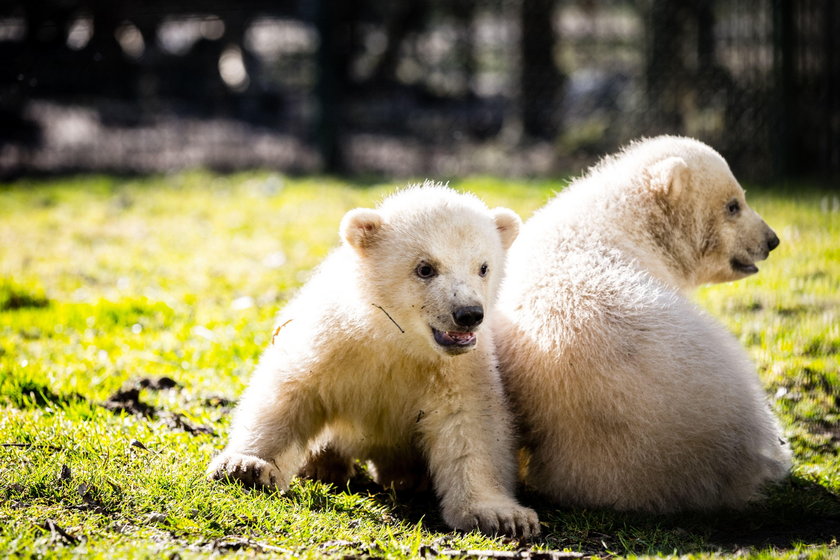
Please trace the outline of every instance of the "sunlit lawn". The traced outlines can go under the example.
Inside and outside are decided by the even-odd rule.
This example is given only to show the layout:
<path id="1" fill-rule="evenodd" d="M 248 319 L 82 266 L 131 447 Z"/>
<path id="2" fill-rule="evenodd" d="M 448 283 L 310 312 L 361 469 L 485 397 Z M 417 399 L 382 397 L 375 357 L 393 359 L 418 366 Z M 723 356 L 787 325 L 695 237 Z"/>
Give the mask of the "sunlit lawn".
<path id="1" fill-rule="evenodd" d="M 776 230 L 783 242 L 758 275 L 738 283 L 702 288 L 696 301 L 726 324 L 749 350 L 795 451 L 792 480 L 770 491 L 768 500 L 744 512 L 652 516 L 557 508 L 526 492 L 521 498 L 540 511 L 544 536 L 530 544 L 452 533 L 441 522 L 433 496 L 385 492 L 363 478 L 340 490 L 312 482 L 296 482 L 287 496 L 206 482 L 202 474 L 211 455 L 224 444 L 231 408 L 271 334 L 273 316 L 338 240 L 337 227 L 343 212 L 358 205 L 375 205 L 395 184 L 353 184 L 331 179 L 292 179 L 266 173 L 221 176 L 196 172 L 146 179 L 99 177 L 17 182 L 0 188 L 0 556 L 183 557 L 230 554 L 247 555 L 430 557 L 447 549 L 502 550 L 568 550 L 596 556 L 644 554 L 746 554 L 763 558 L 840 556 L 840 206 L 840 193 L 809 188 L 749 188 L 748 200 Z M 561 180 L 530 183 L 478 178 L 451 183 L 480 195 L 491 205 L 508 205 L 526 218 L 564 184 Z"/>

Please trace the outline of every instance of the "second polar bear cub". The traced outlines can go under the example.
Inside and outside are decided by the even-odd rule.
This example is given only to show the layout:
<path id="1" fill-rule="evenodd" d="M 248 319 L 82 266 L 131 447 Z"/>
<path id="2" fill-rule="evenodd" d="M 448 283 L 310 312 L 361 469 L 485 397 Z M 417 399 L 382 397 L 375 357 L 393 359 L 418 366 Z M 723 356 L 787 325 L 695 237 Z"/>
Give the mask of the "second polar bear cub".
<path id="1" fill-rule="evenodd" d="M 526 456 L 525 477 L 532 486 L 560 503 L 662 512 L 742 505 L 756 496 L 762 484 L 785 476 L 790 458 L 751 361 L 734 337 L 692 303 L 684 293 L 700 284 L 736 280 L 759 271 L 756 264 L 780 243 L 773 231 L 746 203 L 744 193 L 723 158 L 707 145 L 687 138 L 666 136 L 637 142 L 618 155 L 606 159 L 537 212 L 525 225 L 509 253 L 506 278 L 500 292 L 495 332 L 502 376 L 520 422 Z"/>
<path id="2" fill-rule="evenodd" d="M 229 442 L 208 468 L 210 478 L 235 478 L 247 483 L 284 488 L 301 469 L 333 481 L 347 475 L 355 458 L 370 461 L 377 479 L 384 484 L 404 485 L 428 474 L 440 500 L 444 521 L 453 528 L 533 537 L 540 531 L 535 512 L 518 504 L 513 496 L 516 474 L 510 418 L 503 397 L 490 330 L 480 326 L 490 315 L 503 269 L 505 252 L 519 232 L 520 218 L 507 208 L 488 209 L 479 199 L 430 182 L 402 190 L 386 199 L 377 209 L 355 209 L 345 215 L 339 228 L 344 244 L 333 252 L 281 314 L 273 344 L 266 350 L 236 410 Z"/>

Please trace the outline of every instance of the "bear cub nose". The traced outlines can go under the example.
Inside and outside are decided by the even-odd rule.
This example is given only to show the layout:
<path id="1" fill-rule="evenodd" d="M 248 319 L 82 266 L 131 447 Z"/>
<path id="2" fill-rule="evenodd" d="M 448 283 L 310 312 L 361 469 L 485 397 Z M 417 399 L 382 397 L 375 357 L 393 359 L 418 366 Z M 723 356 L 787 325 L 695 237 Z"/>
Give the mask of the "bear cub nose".
<path id="1" fill-rule="evenodd" d="M 465 306 L 455 310 L 452 314 L 454 321 L 459 327 L 473 327 L 478 325 L 482 322 L 484 314 L 482 306 Z"/>
<path id="2" fill-rule="evenodd" d="M 780 240 L 774 232 L 771 232 L 767 240 L 768 247 L 768 251 L 771 251 L 780 245 Z"/>

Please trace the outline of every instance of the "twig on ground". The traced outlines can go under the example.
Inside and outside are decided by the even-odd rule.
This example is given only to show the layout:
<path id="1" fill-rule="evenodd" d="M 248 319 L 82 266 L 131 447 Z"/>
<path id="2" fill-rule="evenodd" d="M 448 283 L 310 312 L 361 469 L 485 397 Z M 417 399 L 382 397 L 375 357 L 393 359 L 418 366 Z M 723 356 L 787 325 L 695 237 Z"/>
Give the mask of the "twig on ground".
<path id="1" fill-rule="evenodd" d="M 56 523 L 54 520 L 48 518 L 39 527 L 44 530 L 50 532 L 53 540 L 58 540 L 60 539 L 72 546 L 78 545 L 81 542 L 79 538 L 70 534 Z"/>
<path id="2" fill-rule="evenodd" d="M 264 553 L 268 552 L 280 554 L 294 555 L 294 551 L 262 542 L 253 540 L 247 538 L 231 537 L 229 538 L 215 539 L 208 544 L 209 548 L 214 551 L 221 552 L 233 551 L 249 549 L 257 553 Z"/>
<path id="3" fill-rule="evenodd" d="M 476 550 L 440 549 L 428 545 L 420 547 L 419 554 L 424 557 L 434 557 L 439 556 L 453 558 L 476 558 L 530 560 L 556 560 L 577 559 L 584 558 L 585 554 L 574 552 L 548 551 L 530 550 L 526 549 L 514 551 Z"/>
<path id="4" fill-rule="evenodd" d="M 46 449 L 52 451 L 58 451 L 62 448 L 59 446 L 44 444 L 18 443 L 1 443 L 0 447 L 20 448 L 29 449 Z"/>

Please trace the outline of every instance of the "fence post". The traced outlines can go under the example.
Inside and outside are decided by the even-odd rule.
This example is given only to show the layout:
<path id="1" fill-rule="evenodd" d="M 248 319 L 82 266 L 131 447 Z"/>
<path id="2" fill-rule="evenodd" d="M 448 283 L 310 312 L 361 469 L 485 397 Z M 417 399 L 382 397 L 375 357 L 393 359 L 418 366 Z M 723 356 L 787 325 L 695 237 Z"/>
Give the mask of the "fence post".
<path id="1" fill-rule="evenodd" d="M 557 127 L 555 120 L 558 91 L 561 85 L 562 79 L 554 60 L 555 33 L 553 25 L 553 16 L 556 5 L 555 0 L 523 0 L 520 9 L 520 50 L 520 88 L 523 131 L 529 136 L 541 138 L 551 138 L 555 135 Z"/>
<path id="2" fill-rule="evenodd" d="M 794 60 L 793 19 L 792 7 L 790 0 L 772 0 L 773 26 L 774 75 L 775 87 L 774 114 L 776 122 L 775 128 L 776 132 L 773 143 L 774 160 L 775 164 L 774 174 L 778 177 L 788 177 L 793 169 L 791 109 L 793 103 L 794 71 L 793 64 Z"/>
<path id="3" fill-rule="evenodd" d="M 317 58 L 316 103 L 317 109 L 316 132 L 316 143 L 322 159 L 323 171 L 330 173 L 337 173 L 345 170 L 344 160 L 341 147 L 340 130 L 343 84 L 337 50 L 340 42 L 336 34 L 337 12 L 335 3 L 343 0 L 315 0 L 315 19 L 319 38 Z"/>
<path id="4" fill-rule="evenodd" d="M 823 160 L 819 164 L 825 171 L 827 176 L 836 178 L 840 177 L 840 53 L 840 13 L 835 0 L 824 0 L 824 35 L 823 54 L 825 61 L 824 73 L 826 80 L 827 93 L 826 98 L 827 131 L 826 140 L 827 144 Z M 840 191 L 840 186 L 835 187 Z"/>

